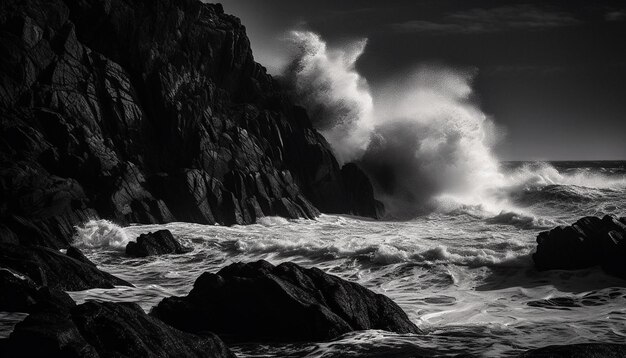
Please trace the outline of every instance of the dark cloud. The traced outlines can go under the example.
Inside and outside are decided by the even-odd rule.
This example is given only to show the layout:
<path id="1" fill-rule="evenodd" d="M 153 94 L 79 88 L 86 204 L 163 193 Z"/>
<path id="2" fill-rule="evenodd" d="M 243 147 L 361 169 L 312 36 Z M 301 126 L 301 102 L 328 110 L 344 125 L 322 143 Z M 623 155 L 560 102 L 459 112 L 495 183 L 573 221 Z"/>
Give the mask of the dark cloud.
<path id="1" fill-rule="evenodd" d="M 412 20 L 390 25 L 394 30 L 402 32 L 424 32 L 436 34 L 459 33 L 474 34 L 521 30 L 536 30 L 577 25 L 582 22 L 571 14 L 564 12 L 555 12 L 544 10 L 532 5 L 517 5 L 515 6 L 505 6 L 486 9 L 478 8 L 447 14 L 439 21 Z"/>
<path id="2" fill-rule="evenodd" d="M 605 16 L 605 20 L 608 21 L 621 21 L 626 20 L 626 10 L 621 10 L 619 11 L 611 11 L 606 13 Z"/>

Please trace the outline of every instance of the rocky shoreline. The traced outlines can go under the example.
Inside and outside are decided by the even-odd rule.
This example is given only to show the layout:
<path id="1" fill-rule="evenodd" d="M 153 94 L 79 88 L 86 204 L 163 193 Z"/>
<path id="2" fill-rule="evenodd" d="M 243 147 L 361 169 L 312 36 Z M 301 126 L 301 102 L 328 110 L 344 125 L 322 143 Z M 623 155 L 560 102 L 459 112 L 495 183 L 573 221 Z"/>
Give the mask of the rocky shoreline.
<path id="1" fill-rule="evenodd" d="M 12 271 L 0 270 L 0 285 L 3 289 L 0 298 L 0 311 L 22 311 L 31 313 L 25 320 L 17 324 L 9 338 L 0 339 L 0 354 L 4 357 L 87 357 L 134 356 L 235 357 L 221 340 L 255 342 L 270 341 L 289 342 L 329 340 L 349 331 L 365 329 L 383 329 L 399 333 L 420 333 L 418 329 L 398 306 L 387 298 L 354 284 L 314 269 L 306 269 L 290 263 L 275 267 L 264 261 L 247 264 L 236 264 L 226 267 L 217 274 L 207 273 L 199 277 L 187 298 L 166 298 L 147 315 L 138 305 L 132 303 L 88 302 L 77 306 L 65 292 L 36 284 L 26 277 Z M 211 331 L 220 331 L 219 337 Z"/>
<path id="2" fill-rule="evenodd" d="M 207 272 L 200 276 L 188 296 L 165 298 L 147 314 L 135 303 L 89 302 L 78 305 L 63 291 L 99 287 L 107 288 L 128 283 L 106 274 L 114 282 L 102 284 L 98 281 L 86 287 L 57 284 L 49 287 L 46 280 L 35 282 L 22 271 L 0 267 L 0 311 L 29 313 L 28 317 L 16 325 L 10 336 L 0 340 L 0 355 L 4 357 L 82 357 L 137 356 L 234 357 L 222 339 L 231 342 L 288 342 L 329 340 L 351 331 L 370 329 L 381 329 L 393 332 L 420 334 L 419 330 L 393 301 L 384 296 L 316 269 L 306 269 L 292 263 L 285 263 L 275 267 L 264 260 L 252 263 L 237 263 L 224 268 L 216 274 Z M 84 270 L 85 277 L 68 277 L 69 281 L 89 282 L 91 272 Z M 168 240 L 168 235 L 161 234 L 153 240 Z M 60 265 L 55 271 L 62 273 L 70 272 Z M 82 264 L 97 270 L 89 261 Z"/>
<path id="3" fill-rule="evenodd" d="M 374 199 L 371 183 L 355 164 L 339 165 L 323 137 L 313 128 L 305 110 L 293 104 L 278 82 L 266 74 L 264 67 L 254 62 L 245 30 L 238 19 L 224 13 L 221 5 L 204 4 L 197 0 L 119 1 L 8 0 L 0 5 L 0 168 L 0 287 L 0 311 L 29 313 L 8 338 L 0 341 L 1 356 L 200 356 L 229 357 L 233 355 L 217 336 L 206 332 L 184 333 L 130 304 L 88 302 L 77 306 L 64 291 L 132 285 L 99 269 L 76 248 L 71 246 L 74 227 L 91 219 L 106 218 L 121 223 L 162 223 L 176 221 L 226 225 L 254 223 L 258 217 L 275 215 L 291 218 L 314 218 L 321 212 L 379 217 L 383 205 Z M 336 308 L 322 306 L 316 315 L 330 320 L 316 329 L 334 332 L 319 337 L 330 338 L 349 330 L 378 327 L 416 333 L 417 329 L 392 301 L 357 286 L 319 272 L 315 276 L 365 295 L 364 306 L 341 318 Z M 127 245 L 127 254 L 135 257 L 188 251 L 167 231 L 148 234 Z M 393 312 L 399 324 L 386 326 L 374 311 Z M 290 301 L 305 294 L 296 288 L 284 297 Z"/>
<path id="4" fill-rule="evenodd" d="M 0 219 L 0 311 L 29 314 L 0 345 L 0 357 L 126 357 L 145 356 L 234 357 L 225 342 L 296 341 L 326 341 L 355 330 L 378 329 L 405 334 L 421 334 L 405 313 L 389 298 L 314 268 L 307 269 L 290 262 L 275 266 L 263 261 L 234 264 L 200 276 L 188 296 L 166 298 L 148 314 L 134 303 L 90 302 L 78 305 L 64 292 L 133 284 L 102 271 L 71 244 L 75 226 L 94 218 L 106 218 L 121 223 L 163 223 L 175 221 L 225 225 L 254 223 L 259 217 L 314 218 L 321 212 L 380 217 L 385 208 L 377 201 L 367 176 L 353 162 L 340 167 L 323 137 L 313 128 L 305 110 L 295 105 L 280 85 L 253 58 L 243 24 L 233 16 L 225 14 L 221 6 L 190 0 L 125 1 L 119 0 L 5 0 L 0 5 Z M 573 269 L 599 264 L 608 272 L 626 278 L 626 270 L 619 259 L 624 254 L 625 218 L 586 218 L 570 227 L 541 233 L 535 261 L 538 269 Z M 161 231 L 144 235 L 126 247 L 127 255 L 137 257 L 188 252 L 171 233 Z M 524 357 L 567 356 L 574 350 L 591 356 L 624 351 L 623 346 L 587 345 L 583 347 L 549 348 L 525 353 Z"/>
<path id="5" fill-rule="evenodd" d="M 260 217 L 314 218 L 322 212 L 378 217 L 384 208 L 374 198 L 371 183 L 354 163 L 341 167 L 323 137 L 313 128 L 305 110 L 295 105 L 280 85 L 253 58 L 245 28 L 236 17 L 224 13 L 221 5 L 204 4 L 197 0 L 121 1 L 6 0 L 0 6 L 0 50 L 3 54 L 0 69 L 0 192 L 3 199 L 0 209 L 0 230 L 3 242 L 67 248 L 75 225 L 100 217 L 123 223 L 161 223 L 177 221 L 224 225 L 253 223 Z"/>
<path id="6" fill-rule="evenodd" d="M 0 340 L 0 355 L 4 357 L 89 357 L 136 356 L 235 357 L 227 345 L 241 343 L 304 342 L 331 341 L 346 333 L 361 330 L 376 329 L 403 334 L 423 334 L 400 307 L 388 298 L 356 284 L 325 273 L 315 268 L 304 268 L 294 263 L 285 263 L 275 266 L 263 260 L 255 262 L 230 264 L 216 273 L 206 272 L 200 276 L 187 296 L 165 298 L 147 313 L 134 303 L 121 303 L 90 301 L 77 305 L 63 290 L 76 289 L 63 281 L 51 287 L 44 283 L 58 281 L 35 281 L 17 268 L 0 268 L 0 311 L 29 313 L 25 320 L 17 324 L 9 337 Z M 626 345 L 591 343 L 574 345 L 552 346 L 525 351 L 518 357 L 619 357 L 626 349 Z M 72 260 L 97 270 L 75 247 L 69 257 L 49 262 L 48 266 Z M 102 283 L 96 280 L 91 287 L 108 287 L 128 283 L 107 275 L 115 281 Z M 80 271 L 67 281 L 81 278 L 80 282 L 90 282 L 92 271 Z M 151 236 L 152 241 L 169 243 L 171 233 Z M 424 349 L 405 356 L 437 356 Z M 65 272 L 63 265 L 53 271 Z"/>

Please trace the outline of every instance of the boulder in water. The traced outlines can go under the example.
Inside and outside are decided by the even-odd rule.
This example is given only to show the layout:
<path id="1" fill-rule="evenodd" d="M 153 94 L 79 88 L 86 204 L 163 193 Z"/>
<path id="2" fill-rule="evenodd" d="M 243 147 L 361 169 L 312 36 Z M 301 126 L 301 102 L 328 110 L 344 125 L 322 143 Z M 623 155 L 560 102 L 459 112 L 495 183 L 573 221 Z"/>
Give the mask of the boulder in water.
<path id="1" fill-rule="evenodd" d="M 619 277 L 626 278 L 626 218 L 619 218 L 613 215 L 607 215 L 602 218 L 594 217 L 585 217 L 570 226 L 559 226 L 549 231 L 541 232 L 537 238 L 537 249 L 533 256 L 535 266 L 540 270 L 562 269 L 567 270 L 581 269 L 599 265 L 606 271 Z"/>
<path id="2" fill-rule="evenodd" d="M 312 341 L 329 340 L 351 331 L 371 329 L 378 329 L 401 333 L 419 333 L 419 329 L 411 322 L 405 312 L 390 299 L 383 295 L 375 293 L 359 285 L 325 273 L 316 268 L 307 269 L 293 263 L 285 263 L 275 266 L 262 260 L 251 263 L 235 263 L 224 268 L 216 274 L 204 273 L 197 279 L 191 292 L 185 297 L 172 297 L 163 299 L 152 311 L 152 315 L 177 328 L 190 332 L 212 331 L 224 339 L 236 341 L 252 340 L 257 341 Z"/>
<path id="3" fill-rule="evenodd" d="M 210 333 L 205 333 L 202 337 L 179 331 L 146 314 L 137 304 L 128 303 L 95 302 L 91 301 L 74 307 L 68 312 L 46 311 L 30 315 L 23 321 L 18 323 L 8 339 L 0 345 L 0 356 L 13 357 L 175 357 L 235 357 L 218 337 Z"/>
<path id="4" fill-rule="evenodd" d="M 160 230 L 153 233 L 142 234 L 138 237 L 136 242 L 129 242 L 126 247 L 126 252 L 127 256 L 140 257 L 165 254 L 180 254 L 192 251 L 192 249 L 181 245 L 178 240 L 175 239 L 169 230 Z"/>

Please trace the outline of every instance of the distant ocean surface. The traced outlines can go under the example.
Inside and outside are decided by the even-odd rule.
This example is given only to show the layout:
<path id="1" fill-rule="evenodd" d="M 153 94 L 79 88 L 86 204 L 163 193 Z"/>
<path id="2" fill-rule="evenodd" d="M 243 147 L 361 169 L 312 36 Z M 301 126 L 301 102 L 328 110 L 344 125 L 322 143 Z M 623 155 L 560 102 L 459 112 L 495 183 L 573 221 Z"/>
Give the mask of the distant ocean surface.
<path id="1" fill-rule="evenodd" d="M 248 345 L 233 347 L 240 356 L 286 357 L 409 356 L 419 347 L 439 355 L 474 354 L 480 356 L 512 356 L 524 350 L 548 345 L 589 342 L 623 342 L 626 338 L 626 281 L 607 276 L 599 270 L 536 272 L 531 257 L 538 232 L 562 224 L 570 224 L 585 215 L 626 214 L 626 161 L 574 162 L 545 162 L 506 162 L 500 164 L 510 184 L 495 193 L 485 202 L 461 203 L 444 199 L 438 209 L 409 221 L 378 221 L 346 216 L 323 215 L 316 220 L 289 220 L 273 217 L 262 218 L 256 225 L 226 227 L 181 223 L 162 225 L 139 225 L 123 228 L 103 220 L 88 222 L 76 234 L 76 244 L 103 269 L 135 284 L 136 288 L 97 289 L 70 294 L 78 301 L 89 299 L 137 302 L 147 311 L 164 297 L 187 294 L 196 278 L 204 271 L 215 271 L 233 262 L 264 259 L 274 263 L 293 261 L 305 266 L 314 266 L 393 298 L 426 335 L 401 335 L 378 331 L 350 333 L 333 342 L 280 345 Z M 164 228 L 171 230 L 174 235 L 195 248 L 190 254 L 131 259 L 122 254 L 126 243 L 142 233 Z"/>

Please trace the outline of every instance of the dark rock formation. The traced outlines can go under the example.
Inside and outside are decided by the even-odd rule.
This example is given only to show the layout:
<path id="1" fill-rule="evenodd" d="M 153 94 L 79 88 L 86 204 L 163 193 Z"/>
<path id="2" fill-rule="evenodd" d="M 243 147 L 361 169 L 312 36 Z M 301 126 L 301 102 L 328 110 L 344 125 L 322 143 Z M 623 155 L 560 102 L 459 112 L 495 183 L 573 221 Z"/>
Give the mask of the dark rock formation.
<path id="1" fill-rule="evenodd" d="M 135 257 L 141 257 L 164 254 L 180 254 L 192 251 L 192 249 L 182 246 L 173 236 L 169 230 L 160 230 L 153 233 L 142 234 L 137 238 L 136 242 L 129 242 L 126 247 L 126 254 Z"/>
<path id="2" fill-rule="evenodd" d="M 344 204 L 344 209 L 334 211 L 340 213 L 351 213 L 357 215 L 375 218 L 384 216 L 384 208 L 383 204 L 374 198 L 374 191 L 371 182 L 361 169 L 359 169 L 355 163 L 348 163 L 343 166 L 341 170 L 342 177 L 345 187 L 345 195 L 339 195 L 339 200 L 347 200 Z M 360 208 L 357 210 L 351 210 L 351 208 Z"/>
<path id="3" fill-rule="evenodd" d="M 66 255 L 88 265 L 95 266 L 95 264 L 88 259 L 80 250 L 73 246 L 70 246 L 66 251 Z"/>
<path id="4" fill-rule="evenodd" d="M 626 345 L 622 344 L 594 343 L 589 343 L 587 344 L 557 345 L 549 346 L 527 351 L 517 357 L 521 358 L 620 358 L 626 356 Z"/>
<path id="5" fill-rule="evenodd" d="M 319 211 L 374 216 L 381 208 L 371 194 L 368 179 L 354 166 L 341 170 L 322 136 L 313 129 L 305 111 L 293 104 L 261 65 L 254 62 L 244 27 L 237 18 L 224 14 L 221 5 L 204 4 L 196 0 L 86 0 L 5 0 L 0 3 L 0 195 L 0 234 L 2 242 L 43 245 L 55 248 L 67 247 L 75 225 L 98 216 L 122 222 L 158 223 L 176 220 L 202 223 L 240 224 L 251 223 L 263 214 L 313 218 Z"/>
<path id="6" fill-rule="evenodd" d="M 0 311 L 13 312 L 33 312 L 50 309 L 62 310 L 74 305 L 73 300 L 64 292 L 56 290 L 51 290 L 47 287 L 41 287 L 27 277 L 21 275 L 11 270 L 0 267 Z"/>
<path id="7" fill-rule="evenodd" d="M 78 260 L 53 249 L 43 247 L 0 244 L 0 267 L 8 268 L 27 277 L 39 285 L 47 286 L 51 289 L 65 290 L 69 291 L 82 290 L 94 288 L 112 288 L 116 285 L 130 285 L 129 283 L 105 272 L 99 270 L 91 262 L 87 263 Z"/>
<path id="8" fill-rule="evenodd" d="M 626 218 L 618 218 L 612 215 L 606 215 L 601 219 L 597 217 L 585 217 L 570 226 L 561 226 L 539 234 L 537 238 L 537 251 L 533 255 L 535 266 L 540 270 L 561 269 L 570 270 L 581 269 L 599 265 L 607 272 L 626 279 Z"/>
<path id="9" fill-rule="evenodd" d="M 197 279 L 191 292 L 185 297 L 172 297 L 164 299 L 150 313 L 169 324 L 182 330 L 192 332 L 213 331 L 225 340 L 315 341 L 331 339 L 350 331 L 370 329 L 379 329 L 402 333 L 419 333 L 418 329 L 392 300 L 358 285 L 324 273 L 317 268 L 305 269 L 293 263 L 284 263 L 275 267 L 264 260 L 252 263 L 238 263 L 225 267 L 216 274 L 204 273 Z"/>
<path id="10" fill-rule="evenodd" d="M 208 333 L 201 337 L 179 331 L 144 313 L 138 305 L 127 303 L 88 302 L 73 308 L 67 312 L 49 311 L 40 312 L 30 315 L 16 326 L 10 336 L 0 347 L 0 355 L 4 357 L 235 357 L 218 337 Z"/>

